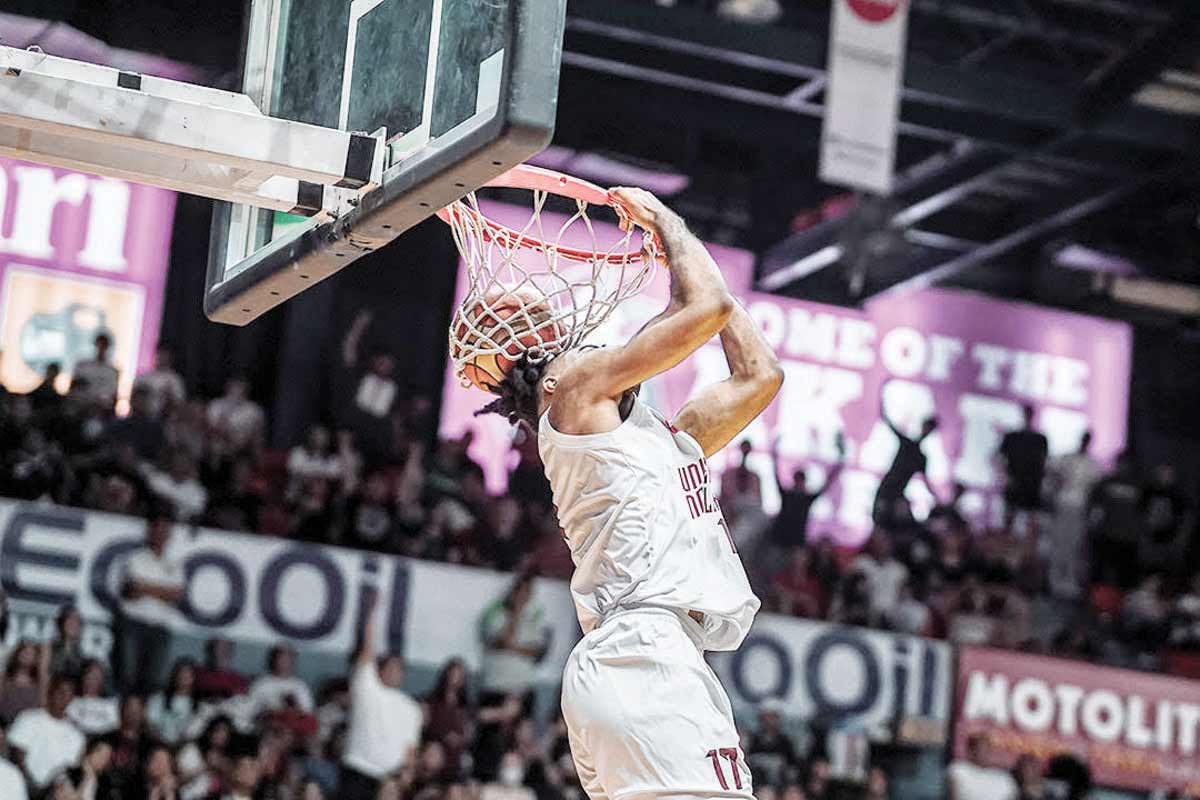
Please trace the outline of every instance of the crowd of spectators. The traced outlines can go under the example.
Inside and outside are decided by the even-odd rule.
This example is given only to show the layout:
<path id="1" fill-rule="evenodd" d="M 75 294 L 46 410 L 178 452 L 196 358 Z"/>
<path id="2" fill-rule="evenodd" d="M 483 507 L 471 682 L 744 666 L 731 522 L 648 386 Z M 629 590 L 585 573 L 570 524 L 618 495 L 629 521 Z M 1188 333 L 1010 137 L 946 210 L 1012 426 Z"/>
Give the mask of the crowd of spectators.
<path id="1" fill-rule="evenodd" d="M 85 659 L 79 648 L 80 615 L 64 608 L 51 643 L 19 642 L 6 654 L 0 699 L 1 749 L 20 765 L 16 773 L 0 760 L 0 798 L 17 775 L 36 796 L 85 800 L 366 797 L 441 797 L 528 800 L 580 799 L 561 720 L 538 727 L 531 715 L 529 677 L 545 648 L 539 613 L 522 581 L 478 621 L 489 651 L 476 687 L 459 661 L 447 665 L 436 689 L 420 703 L 401 695 L 402 662 L 362 649 L 343 682 L 314 691 L 293 674 L 293 654 L 284 646 L 273 652 L 262 676 L 244 676 L 229 668 L 232 642 L 212 641 L 204 665 L 183 661 L 166 670 L 167 616 L 182 594 L 183 572 L 163 554 L 174 521 L 554 577 L 567 577 L 571 569 L 532 437 L 518 434 L 507 494 L 489 495 L 482 468 L 469 455 L 473 437 L 435 440 L 432 403 L 401 391 L 388 355 L 359 353 L 368 316 L 353 324 L 341 354 L 349 389 L 329 427 L 313 426 L 304 442 L 282 453 L 266 448 L 267 416 L 238 377 L 208 403 L 189 395 L 166 349 L 134 384 L 127 415 L 114 413 L 118 375 L 108 362 L 108 339 L 96 337 L 96 354 L 66 387 L 56 364 L 33 392 L 0 395 L 0 494 L 147 518 L 147 545 L 130 557 L 123 572 L 122 605 L 111 664 Z M 859 552 L 836 547 L 812 510 L 840 477 L 837 464 L 815 485 L 800 468 L 785 476 L 778 458 L 771 473 L 783 502 L 777 516 L 764 514 L 762 478 L 750 465 L 752 447 L 722 476 L 721 503 L 765 609 L 789 615 L 1153 669 L 1193 671 L 1200 646 L 1200 585 L 1191 504 L 1168 465 L 1142 477 L 1125 457 L 1108 473 L 1091 457 L 1086 435 L 1075 453 L 1050 459 L 1031 408 L 1023 427 L 1006 435 L 996 457 L 1008 480 L 1006 515 L 991 527 L 972 526 L 960 485 L 924 519 L 915 519 L 903 488 L 926 471 L 921 441 L 938 427 L 932 418 L 911 436 L 883 417 L 900 442 L 873 509 L 876 530 Z M 825 798 L 834 782 L 824 757 L 803 758 L 767 708 L 746 743 L 762 798 Z M 354 714 L 355 700 L 412 725 L 391 725 L 383 738 L 361 732 L 379 724 L 378 713 Z M 868 797 L 886 797 L 887 777 L 877 770 L 861 776 Z M 391 761 L 361 755 L 384 741 Z"/>

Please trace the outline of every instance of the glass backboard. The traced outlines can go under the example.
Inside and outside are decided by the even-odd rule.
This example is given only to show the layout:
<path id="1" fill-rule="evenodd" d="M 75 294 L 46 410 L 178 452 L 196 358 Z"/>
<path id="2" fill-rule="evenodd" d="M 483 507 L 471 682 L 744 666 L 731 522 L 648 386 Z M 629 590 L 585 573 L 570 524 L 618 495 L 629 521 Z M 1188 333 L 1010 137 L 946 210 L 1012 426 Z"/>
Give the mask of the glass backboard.
<path id="1" fill-rule="evenodd" d="M 300 182 L 296 214 L 220 202 L 215 218 L 204 310 L 214 320 L 241 325 L 389 241 L 443 206 L 545 149 L 553 135 L 566 0 L 252 0 L 245 46 L 243 91 L 268 115 L 363 134 L 364 155 L 375 141 L 385 142 L 380 182 L 334 189 Z M 249 185 L 265 177 L 248 173 Z"/>

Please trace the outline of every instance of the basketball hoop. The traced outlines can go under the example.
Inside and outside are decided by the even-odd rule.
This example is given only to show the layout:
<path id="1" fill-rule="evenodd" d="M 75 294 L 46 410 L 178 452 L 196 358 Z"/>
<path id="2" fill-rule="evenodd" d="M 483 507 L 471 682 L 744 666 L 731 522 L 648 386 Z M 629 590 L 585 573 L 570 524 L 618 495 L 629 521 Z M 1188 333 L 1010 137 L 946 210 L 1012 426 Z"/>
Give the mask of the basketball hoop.
<path id="1" fill-rule="evenodd" d="M 463 386 L 473 384 L 485 389 L 498 382 L 512 362 L 527 354 L 536 360 L 550 358 L 576 346 L 610 317 L 617 306 L 649 284 L 661 254 L 656 235 L 637 226 L 609 192 L 583 180 L 523 164 L 490 181 L 486 186 L 528 191 L 532 198 L 530 218 L 520 227 L 510 227 L 486 216 L 474 192 L 437 212 L 451 228 L 457 247 L 468 268 L 467 292 L 450 326 L 450 354 Z M 551 194 L 571 201 L 569 212 L 561 223 L 542 219 Z M 601 210 L 625 228 L 617 237 L 596 231 L 593 216 Z"/>

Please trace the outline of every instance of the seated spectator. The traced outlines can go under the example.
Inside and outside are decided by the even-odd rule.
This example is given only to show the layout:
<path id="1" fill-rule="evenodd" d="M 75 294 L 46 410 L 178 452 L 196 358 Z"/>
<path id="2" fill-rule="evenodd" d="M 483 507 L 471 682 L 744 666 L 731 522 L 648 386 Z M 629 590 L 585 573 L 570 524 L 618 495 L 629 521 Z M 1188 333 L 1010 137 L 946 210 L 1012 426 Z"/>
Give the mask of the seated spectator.
<path id="1" fill-rule="evenodd" d="M 113 752 L 111 742 L 105 737 L 92 737 L 87 740 L 79 765 L 68 770 L 62 775 L 62 779 L 73 794 L 67 795 L 74 800 L 118 800 L 108 773 L 111 763 Z"/>
<path id="2" fill-rule="evenodd" d="M 950 605 L 947 638 L 953 643 L 959 645 L 987 645 L 994 639 L 996 628 L 996 621 L 989 613 L 990 597 L 974 574 L 967 576 Z"/>
<path id="3" fill-rule="evenodd" d="M 191 401 L 175 409 L 168 415 L 164 428 L 164 443 L 166 451 L 185 454 L 193 463 L 201 463 L 209 452 L 210 445 L 209 428 L 206 408 L 201 401 Z"/>
<path id="4" fill-rule="evenodd" d="M 292 448 L 288 455 L 287 470 L 294 491 L 298 489 L 301 481 L 312 478 L 317 478 L 333 481 L 340 481 L 344 474 L 344 468 L 337 453 L 331 452 L 331 443 L 329 430 L 322 426 L 316 425 L 310 428 L 305 443 Z"/>
<path id="5" fill-rule="evenodd" d="M 256 483 L 253 461 L 246 456 L 233 459 L 229 469 L 229 478 L 210 494 L 206 518 L 209 524 L 222 529 L 237 531 L 260 531 L 260 516 L 264 506 L 264 499 Z"/>
<path id="6" fill-rule="evenodd" d="M 154 743 L 148 749 L 142 763 L 141 771 L 137 796 L 144 797 L 148 800 L 177 800 L 178 796 L 177 790 L 178 784 L 174 755 L 169 747 L 162 743 Z"/>
<path id="7" fill-rule="evenodd" d="M 227 381 L 224 395 L 209 402 L 207 410 L 208 427 L 214 438 L 212 448 L 222 455 L 240 453 L 257 449 L 261 444 L 265 431 L 265 416 L 261 407 L 249 398 L 249 383 L 242 377 L 233 377 Z"/>
<path id="8" fill-rule="evenodd" d="M 481 673 L 482 693 L 493 698 L 511 694 L 524 696 L 532 689 L 538 664 L 546 652 L 549 642 L 544 610 L 533 598 L 533 575 L 525 574 L 518 576 L 505 596 L 496 600 L 485 609 L 480 620 L 481 637 L 485 648 Z"/>
<path id="9" fill-rule="evenodd" d="M 201 699 L 217 700 L 247 693 L 249 686 L 249 682 L 246 677 L 232 667 L 234 648 L 234 642 L 223 638 L 214 638 L 207 641 L 205 647 L 205 663 L 196 669 L 195 684 L 196 695 Z"/>
<path id="10" fill-rule="evenodd" d="M 86 736 L 109 734 L 119 727 L 119 706 L 117 698 L 105 695 L 105 671 L 101 662 L 92 658 L 85 662 L 81 671 L 78 694 L 67 708 L 67 716 Z"/>
<path id="11" fill-rule="evenodd" d="M 294 675 L 295 653 L 288 645 L 281 644 L 272 648 L 268 655 L 267 662 L 268 674 L 255 679 L 248 690 L 253 707 L 261 711 L 277 711 L 292 707 L 306 713 L 312 713 L 314 709 L 312 693 L 306 683 Z"/>
<path id="12" fill-rule="evenodd" d="M 0 798 L 7 800 L 28 800 L 25 777 L 21 770 L 7 758 L 8 750 L 5 727 L 0 724 Z"/>
<path id="13" fill-rule="evenodd" d="M 746 761 L 752 772 L 754 784 L 779 785 L 794 778 L 793 771 L 797 764 L 795 745 L 782 729 L 781 704 L 777 702 L 767 702 L 760 706 L 757 729 L 750 736 L 745 752 Z"/>
<path id="14" fill-rule="evenodd" d="M 134 394 L 141 390 L 146 394 L 149 403 L 147 411 L 157 419 L 162 419 L 186 400 L 186 390 L 182 377 L 174 370 L 172 350 L 164 347 L 160 347 L 156 350 L 153 369 L 137 377 L 134 383 Z"/>
<path id="15" fill-rule="evenodd" d="M 891 630 L 916 636 L 929 636 L 932 623 L 932 615 L 929 607 L 916 596 L 912 583 L 906 580 L 901 583 L 897 603 L 883 613 L 883 621 Z"/>
<path id="16" fill-rule="evenodd" d="M 197 709 L 195 690 L 195 664 L 189 659 L 180 659 L 173 666 L 166 690 L 152 695 L 146 704 L 146 716 L 151 729 L 163 743 L 173 747 L 181 743 Z"/>
<path id="17" fill-rule="evenodd" d="M 1136 589 L 1125 596 L 1121 610 L 1121 620 L 1123 627 L 1135 644 L 1143 648 L 1148 648 L 1161 642 L 1164 637 L 1169 608 L 1164 598 L 1163 582 L 1161 576 L 1153 574 L 1145 577 Z"/>
<path id="18" fill-rule="evenodd" d="M 0 684 L 0 723 L 12 722 L 21 712 L 41 706 L 48 676 L 44 647 L 27 640 L 17 645 L 9 657 L 3 680 Z"/>
<path id="19" fill-rule="evenodd" d="M 204 800 L 258 800 L 257 792 L 263 781 L 263 772 L 259 757 L 258 742 L 249 737 L 235 737 L 231 745 L 231 763 L 228 772 L 228 779 L 224 782 L 224 790 L 212 793 Z"/>
<path id="20" fill-rule="evenodd" d="M 864 551 L 854 560 L 851 570 L 864 575 L 872 614 L 876 619 L 895 605 L 898 599 L 900 587 L 908 577 L 908 569 L 893 555 L 890 535 L 881 530 L 875 530 Z"/>
<path id="21" fill-rule="evenodd" d="M 229 753 L 233 735 L 233 724 L 228 716 L 218 715 L 209 720 L 199 737 L 185 745 L 178 754 L 177 765 L 180 775 L 181 792 L 184 798 L 205 798 L 218 793 L 224 776 L 228 774 L 230 763 Z"/>
<path id="22" fill-rule="evenodd" d="M 120 708 L 120 722 L 116 733 L 110 736 L 113 752 L 109 776 L 114 788 L 123 795 L 138 797 L 143 760 L 153 741 L 146 724 L 144 699 L 138 694 L 128 694 L 123 697 Z"/>
<path id="23" fill-rule="evenodd" d="M 452 762 L 457 763 L 467 748 L 472 721 L 467 698 L 467 673 L 462 659 L 449 660 L 443 668 L 433 689 L 424 699 L 425 715 L 425 725 L 423 736 L 443 743 Z"/>
<path id="24" fill-rule="evenodd" d="M 130 401 L 130 413 L 124 417 L 115 419 L 107 426 L 107 435 L 114 442 L 131 446 L 140 460 L 153 461 L 158 459 L 164 440 L 164 427 L 162 422 L 153 410 L 153 401 L 146 389 L 135 386 Z"/>
<path id="25" fill-rule="evenodd" d="M 374 551 L 396 552 L 400 545 L 394 500 L 390 483 L 386 474 L 382 472 L 372 472 L 366 478 L 359 493 L 349 498 L 346 504 L 344 523 L 345 540 L 348 545 Z"/>
<path id="26" fill-rule="evenodd" d="M 823 582 L 813 569 L 811 551 L 805 546 L 795 546 L 791 552 L 791 559 L 788 567 L 776 574 L 772 581 L 771 587 L 779 606 L 780 613 L 815 619 L 823 619 L 828 605 L 828 596 Z"/>
<path id="27" fill-rule="evenodd" d="M 1017 800 L 1017 784 L 1007 771 L 995 767 L 992 759 L 991 748 L 986 735 L 977 733 L 969 736 L 966 745 L 966 758 L 953 761 L 947 769 L 946 776 L 947 800 Z"/>
<path id="28" fill-rule="evenodd" d="M 61 771 L 77 764 L 83 753 L 85 740 L 83 735 L 66 716 L 66 710 L 75 696 L 74 681 L 60 675 L 51 681 L 45 708 L 31 708 L 20 713 L 9 728 L 7 737 L 12 760 L 23 769 L 34 789 L 39 790 L 49 786 L 51 779 Z"/>
<path id="29" fill-rule="evenodd" d="M 1018 757 L 1012 769 L 1012 776 L 1017 788 L 1016 800 L 1044 800 L 1043 787 L 1043 770 L 1042 765 L 1038 759 L 1031 755 L 1025 754 Z"/>
<path id="30" fill-rule="evenodd" d="M 51 675 L 64 675 L 76 680 L 80 677 L 85 659 L 81 649 L 81 642 L 83 622 L 78 609 L 73 605 L 66 605 L 60 609 L 56 622 L 56 637 L 49 645 L 49 669 Z"/>
<path id="31" fill-rule="evenodd" d="M 364 614 L 364 623 L 350 683 L 351 702 L 346 743 L 339 786 L 339 796 L 348 800 L 375 800 L 385 779 L 409 763 L 420 740 L 423 715 L 419 705 L 400 689 L 404 676 L 403 663 L 399 655 L 391 654 L 376 661 L 376 613 L 377 596 L 373 593 Z"/>
<path id="32" fill-rule="evenodd" d="M 208 501 L 208 492 L 198 477 L 197 465 L 184 453 L 177 452 L 170 454 L 168 470 L 160 470 L 149 464 L 143 464 L 141 471 L 149 489 L 158 500 L 171 508 L 175 519 L 184 522 L 196 521 L 205 511 Z"/>
<path id="33" fill-rule="evenodd" d="M 517 569 L 523 561 L 531 546 L 531 535 L 525 513 L 519 503 L 511 497 L 499 497 L 493 499 L 475 533 L 479 540 L 479 554 L 483 562 L 495 569 L 510 571 Z"/>
<path id="34" fill-rule="evenodd" d="M 535 800 L 534 792 L 524 785 L 527 765 L 520 753 L 510 750 L 501 757 L 495 780 L 484 784 L 480 793 L 481 800 Z"/>

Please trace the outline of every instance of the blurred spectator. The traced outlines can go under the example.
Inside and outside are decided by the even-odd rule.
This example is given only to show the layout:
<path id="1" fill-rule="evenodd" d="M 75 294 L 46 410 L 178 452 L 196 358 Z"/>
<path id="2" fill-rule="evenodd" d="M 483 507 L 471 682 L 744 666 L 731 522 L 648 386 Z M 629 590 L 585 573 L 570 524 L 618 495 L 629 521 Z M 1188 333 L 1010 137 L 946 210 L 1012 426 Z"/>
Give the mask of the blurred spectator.
<path id="1" fill-rule="evenodd" d="M 155 461 L 159 457 L 164 440 L 164 425 L 153 409 L 151 395 L 145 387 L 135 385 L 130 400 L 130 413 L 124 417 L 115 418 L 107 427 L 107 435 L 114 443 L 130 445 L 140 460 Z"/>
<path id="2" fill-rule="evenodd" d="M 502 756 L 495 780 L 484 785 L 481 790 L 481 800 L 535 800 L 534 792 L 529 788 L 523 785 L 527 768 L 525 761 L 519 753 L 510 750 Z"/>
<path id="3" fill-rule="evenodd" d="M 66 718 L 66 710 L 75 694 L 73 680 L 59 675 L 51 681 L 45 708 L 35 708 L 23 711 L 16 718 L 8 730 L 8 743 L 12 760 L 23 769 L 35 789 L 45 788 L 57 773 L 77 763 L 82 754 L 85 742 L 83 734 Z"/>
<path id="4" fill-rule="evenodd" d="M 181 744 L 197 710 L 195 690 L 195 680 L 196 668 L 195 663 L 189 659 L 180 659 L 174 664 L 165 690 L 152 695 L 146 703 L 146 717 L 151 728 L 162 742 L 173 747 Z"/>
<path id="5" fill-rule="evenodd" d="M 147 518 L 145 530 L 145 545 L 132 553 L 124 564 L 121 587 L 122 600 L 117 618 L 114 665 L 120 686 L 127 691 L 139 691 L 156 685 L 161 678 L 171 636 L 170 627 L 184 594 L 184 565 L 169 552 L 173 520 L 160 507 Z"/>
<path id="6" fill-rule="evenodd" d="M 1135 472 L 1131 456 L 1126 452 L 1118 456 L 1115 470 L 1100 480 L 1091 493 L 1088 515 L 1092 539 L 1092 582 L 1113 584 L 1122 588 L 1130 588 L 1136 579 L 1138 559 L 1137 545 L 1142 515 L 1142 485 Z"/>
<path id="7" fill-rule="evenodd" d="M 81 647 L 83 621 L 78 609 L 73 605 L 66 605 L 59 609 L 56 621 L 56 638 L 49 643 L 49 669 L 51 675 L 64 675 L 76 680 L 80 677 L 85 659 Z"/>
<path id="8" fill-rule="evenodd" d="M 105 692 L 105 672 L 102 664 L 98 660 L 90 659 L 83 664 L 79 681 L 79 692 L 67 708 L 67 716 L 84 735 L 91 736 L 106 734 L 116 730 L 119 725 L 119 703 L 115 697 L 107 696 Z"/>
<path id="9" fill-rule="evenodd" d="M 1092 435 L 1090 431 L 1083 433 L 1078 450 L 1052 459 L 1048 466 L 1050 485 L 1055 502 L 1051 536 L 1048 579 L 1052 592 L 1059 597 L 1071 599 L 1079 596 L 1086 575 L 1083 561 L 1088 503 L 1092 489 L 1101 476 L 1100 466 L 1090 454 Z"/>
<path id="10" fill-rule="evenodd" d="M 255 449 L 260 445 L 265 434 L 265 416 L 261 407 L 249 398 L 249 385 L 243 377 L 233 377 L 227 381 L 224 395 L 209 402 L 207 410 L 207 421 L 212 434 L 215 438 L 213 445 L 222 454 L 232 454 Z"/>
<path id="11" fill-rule="evenodd" d="M 442 669 L 432 691 L 425 697 L 425 726 L 423 735 L 427 738 L 442 742 L 451 760 L 457 763 L 465 751 L 471 731 L 472 717 L 467 695 L 467 673 L 463 660 L 455 658 L 447 662 Z"/>
<path id="12" fill-rule="evenodd" d="M 42 703 L 48 677 L 48 667 L 45 656 L 45 648 L 25 639 L 17 645 L 9 656 L 0 690 L 0 722 L 11 722 L 22 712 L 39 707 Z"/>
<path id="13" fill-rule="evenodd" d="M 375 652 L 377 594 L 373 593 L 364 614 L 365 618 L 351 679 L 351 701 L 347 737 L 339 786 L 339 797 L 349 800 L 375 800 L 383 780 L 411 762 L 420 739 L 423 717 L 421 707 L 400 689 L 404 675 L 403 662 L 398 654 L 389 654 L 376 661 Z"/>
<path id="14" fill-rule="evenodd" d="M 194 522 L 205 512 L 208 501 L 208 492 L 199 480 L 197 466 L 185 452 L 174 452 L 169 455 L 169 466 L 167 470 L 161 470 L 148 463 L 142 463 L 142 473 L 149 489 L 158 501 L 172 508 L 174 518 L 182 522 Z"/>
<path id="15" fill-rule="evenodd" d="M 246 693 L 249 688 L 249 682 L 244 675 L 232 668 L 234 645 L 232 641 L 222 638 L 212 638 L 205 643 L 205 663 L 196 670 L 195 685 L 196 695 L 203 699 L 214 699 L 219 700 Z"/>
<path id="16" fill-rule="evenodd" d="M 343 342 L 342 357 L 343 368 L 349 373 L 351 385 L 351 412 L 345 420 L 346 427 L 353 430 L 368 459 L 376 462 L 386 458 L 392 443 L 391 417 L 399 394 L 399 388 L 393 377 L 395 362 L 391 355 L 384 352 L 375 352 L 370 355 L 364 368 L 361 363 L 361 342 L 372 321 L 372 312 L 363 309 L 352 323 Z"/>
<path id="17" fill-rule="evenodd" d="M 797 763 L 797 756 L 794 744 L 782 729 L 782 707 L 778 702 L 768 702 L 759 707 L 758 728 L 750 735 L 748 745 L 745 749 L 745 757 L 752 774 L 754 785 L 779 785 L 794 779 L 793 770 Z"/>
<path id="18" fill-rule="evenodd" d="M 719 502 L 731 527 L 737 525 L 740 517 L 745 514 L 761 513 L 762 506 L 761 483 L 759 476 L 748 467 L 748 460 L 753 452 L 753 444 L 748 440 L 743 440 L 739 446 L 740 458 L 735 466 L 729 468 L 721 475 L 721 488 Z"/>
<path id="19" fill-rule="evenodd" d="M 73 794 L 67 796 L 75 800 L 121 800 L 114 790 L 108 775 L 113 752 L 111 743 L 108 739 L 94 737 L 87 740 L 79 765 L 67 770 L 60 779 Z"/>
<path id="20" fill-rule="evenodd" d="M 181 792 L 185 799 L 196 798 L 205 798 L 219 791 L 223 777 L 228 773 L 230 748 L 233 740 L 233 727 L 229 717 L 218 715 L 209 720 L 198 738 L 188 743 L 180 750 L 177 760 L 180 776 Z"/>
<path id="21" fill-rule="evenodd" d="M 257 742 L 247 737 L 238 737 L 231 746 L 231 763 L 226 789 L 213 793 L 204 800 L 259 800 L 256 793 L 263 780 Z"/>
<path id="22" fill-rule="evenodd" d="M 177 778 L 174 755 L 169 747 L 162 743 L 154 743 L 149 748 L 143 761 L 138 796 L 144 797 L 148 800 L 177 800 Z"/>
<path id="23" fill-rule="evenodd" d="M 1164 588 L 1161 576 L 1156 574 L 1146 576 L 1135 590 L 1125 596 L 1121 610 L 1122 623 L 1129 638 L 1142 650 L 1148 650 L 1162 641 L 1166 633 L 1165 627 L 1170 609 L 1164 599 Z"/>
<path id="24" fill-rule="evenodd" d="M 1024 426 L 1020 429 L 1006 433 L 1002 439 L 998 452 L 1004 463 L 1006 478 L 1005 498 L 1006 502 L 1005 529 L 1011 532 L 1018 512 L 1025 512 L 1028 522 L 1028 536 L 1036 541 L 1038 533 L 1038 519 L 1042 506 L 1042 492 L 1048 453 L 1048 439 L 1034 428 L 1035 409 L 1030 404 L 1022 407 Z"/>
<path id="25" fill-rule="evenodd" d="M 508 494 L 526 507 L 534 507 L 549 508 L 552 503 L 552 492 L 538 453 L 536 436 L 529 435 L 521 428 L 517 433 L 513 448 L 518 454 L 518 462 L 509 475 L 508 486 Z"/>
<path id="26" fill-rule="evenodd" d="M 781 500 L 781 507 L 770 529 L 770 542 L 776 549 L 806 545 L 810 512 L 813 504 L 839 477 L 844 465 L 845 443 L 840 432 L 835 439 L 839 460 L 829 471 L 824 482 L 820 487 L 812 491 L 808 491 L 806 471 L 801 467 L 793 471 L 791 488 L 785 489 L 781 473 L 778 450 L 772 450 L 773 468 L 772 472 Z"/>
<path id="27" fill-rule="evenodd" d="M 537 666 L 546 653 L 549 645 L 548 629 L 543 608 L 533 600 L 533 576 L 527 573 L 518 576 L 505 596 L 496 600 L 485 609 L 480 620 L 480 628 L 484 649 L 484 656 L 481 671 L 481 687 L 483 692 L 493 698 L 509 694 L 524 696 L 530 691 L 536 676 Z"/>
<path id="28" fill-rule="evenodd" d="M 72 374 L 72 384 L 78 383 L 85 387 L 84 394 L 92 403 L 111 412 L 116 402 L 120 372 L 109 362 L 109 354 L 111 347 L 111 337 L 106 333 L 98 333 L 94 339 L 94 358 L 76 362 Z"/>
<path id="29" fill-rule="evenodd" d="M 966 758 L 953 761 L 948 767 L 946 776 L 947 800 L 1016 800 L 1018 796 L 1017 784 L 1009 773 L 993 766 L 990 742 L 985 734 L 973 734 L 968 737 L 966 745 Z"/>
<path id="30" fill-rule="evenodd" d="M 7 757 L 8 749 L 5 728 L 0 725 L 0 798 L 7 800 L 28 800 L 25 777 L 21 770 L 16 767 Z"/>
<path id="31" fill-rule="evenodd" d="M 62 401 L 62 397 L 56 385 L 61 372 L 61 365 L 56 362 L 51 362 L 46 365 L 43 375 L 43 380 L 26 395 L 34 411 L 39 414 L 48 415 L 58 411 Z"/>
<path id="32" fill-rule="evenodd" d="M 877 618 L 896 605 L 899 599 L 901 586 L 905 583 L 908 577 L 908 570 L 893 554 L 891 537 L 885 531 L 877 529 L 862 552 L 854 560 L 851 570 L 861 574 L 865 577 L 871 612 Z"/>
<path id="33" fill-rule="evenodd" d="M 931 633 L 932 615 L 928 605 L 918 597 L 910 580 L 904 579 L 900 585 L 896 603 L 884 611 L 883 620 L 887 627 L 895 631 L 916 636 L 926 636 Z"/>
<path id="34" fill-rule="evenodd" d="M 1168 464 L 1159 464 L 1152 472 L 1151 478 L 1142 495 L 1143 533 L 1138 543 L 1139 569 L 1143 572 L 1157 572 L 1174 577 L 1182 577 L 1190 536 L 1194 528 L 1194 519 L 1186 497 L 1179 486 L 1174 467 Z"/>
<path id="35" fill-rule="evenodd" d="M 1017 800 L 1044 800 L 1042 770 L 1042 766 L 1038 759 L 1031 755 L 1026 754 L 1019 756 L 1012 770 L 1012 774 L 1017 790 Z"/>
<path id="36" fill-rule="evenodd" d="M 919 474 L 930 493 L 936 498 L 937 494 L 930 483 L 926 471 L 927 460 L 921 448 L 922 442 L 936 431 L 938 424 L 936 417 L 929 417 L 922 422 L 920 434 L 916 439 L 902 433 L 889 417 L 881 401 L 880 406 L 881 419 L 897 438 L 898 448 L 892 463 L 879 485 L 873 507 L 873 518 L 878 524 L 886 526 L 893 524 L 897 518 L 897 508 L 911 479 Z"/>
<path id="37" fill-rule="evenodd" d="M 813 568 L 811 551 L 803 546 L 794 546 L 791 551 L 789 565 L 775 575 L 771 584 L 771 589 L 780 612 L 796 616 L 817 619 L 823 618 L 828 606 L 828 593 L 823 581 Z"/>
<path id="38" fill-rule="evenodd" d="M 292 448 L 288 455 L 287 470 L 291 483 L 291 491 L 296 491 L 302 481 L 313 478 L 338 481 L 343 478 L 345 471 L 338 454 L 331 451 L 331 439 L 328 429 L 322 426 L 316 425 L 310 428 L 304 444 Z"/>
<path id="39" fill-rule="evenodd" d="M 146 411 L 156 419 L 160 419 L 182 405 L 186 398 L 186 389 L 182 378 L 174 368 L 173 352 L 169 349 L 161 346 L 156 350 L 153 369 L 139 376 L 134 383 L 134 393 L 141 389 L 146 393 L 147 403 Z"/>
<path id="40" fill-rule="evenodd" d="M 126 795 L 138 796 L 139 777 L 141 772 L 143 760 L 153 740 L 146 726 L 144 698 L 136 694 L 126 694 L 122 700 L 120 708 L 120 721 L 117 731 L 110 738 L 113 749 L 110 772 L 110 779 L 117 791 Z"/>
<path id="41" fill-rule="evenodd" d="M 366 478 L 359 493 L 349 498 L 346 504 L 344 524 L 345 540 L 348 545 L 365 549 L 386 552 L 398 552 L 401 544 L 397 522 L 397 516 L 392 487 L 387 474 L 382 472 L 372 472 Z"/>
<path id="42" fill-rule="evenodd" d="M 275 711 L 291 708 L 307 713 L 312 713 L 314 709 L 313 695 L 307 684 L 294 674 L 295 652 L 289 645 L 279 644 L 270 650 L 267 660 L 268 674 L 255 679 L 248 690 L 254 708 L 261 711 Z"/>

